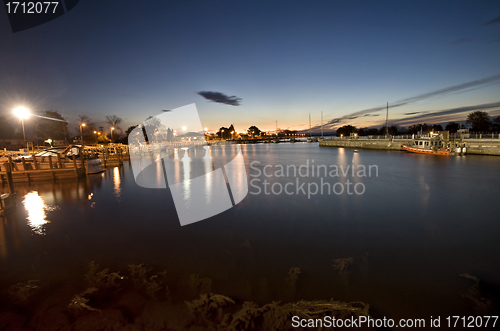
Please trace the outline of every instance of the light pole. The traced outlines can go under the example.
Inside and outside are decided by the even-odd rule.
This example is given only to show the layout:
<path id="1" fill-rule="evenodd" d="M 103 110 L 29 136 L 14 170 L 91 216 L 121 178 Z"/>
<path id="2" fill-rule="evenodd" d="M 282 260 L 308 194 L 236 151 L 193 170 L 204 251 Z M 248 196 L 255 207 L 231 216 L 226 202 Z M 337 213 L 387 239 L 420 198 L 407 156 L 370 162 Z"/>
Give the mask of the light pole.
<path id="1" fill-rule="evenodd" d="M 232 141 L 234 138 L 233 137 L 234 131 L 231 131 L 231 137 Z"/>
<path id="2" fill-rule="evenodd" d="M 83 127 L 87 126 L 86 125 L 85 123 L 81 123 L 80 125 L 81 141 L 82 146 L 83 144 Z"/>
<path id="3" fill-rule="evenodd" d="M 113 127 L 111 127 L 111 143 L 113 140 L 113 131 L 116 129 Z"/>
<path id="4" fill-rule="evenodd" d="M 14 114 L 21 119 L 22 126 L 23 132 L 23 138 L 25 143 L 26 143 L 25 132 L 24 123 L 24 119 L 28 119 L 30 115 L 30 111 L 27 108 L 23 107 L 19 107 L 15 109 L 14 110 Z"/>

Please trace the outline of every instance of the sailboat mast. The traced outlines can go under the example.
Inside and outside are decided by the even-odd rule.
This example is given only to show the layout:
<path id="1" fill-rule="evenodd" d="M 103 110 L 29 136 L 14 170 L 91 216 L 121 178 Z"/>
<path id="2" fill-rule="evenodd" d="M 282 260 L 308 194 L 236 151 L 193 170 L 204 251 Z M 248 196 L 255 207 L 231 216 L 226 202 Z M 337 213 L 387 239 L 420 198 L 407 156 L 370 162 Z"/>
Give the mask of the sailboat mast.
<path id="1" fill-rule="evenodd" d="M 388 103 L 387 101 L 387 105 L 386 118 L 386 135 L 388 135 Z"/>
<path id="2" fill-rule="evenodd" d="M 309 132 L 311 138 L 311 116 L 309 112 Z"/>
<path id="3" fill-rule="evenodd" d="M 323 139 L 323 113 L 321 110 L 321 136 Z"/>

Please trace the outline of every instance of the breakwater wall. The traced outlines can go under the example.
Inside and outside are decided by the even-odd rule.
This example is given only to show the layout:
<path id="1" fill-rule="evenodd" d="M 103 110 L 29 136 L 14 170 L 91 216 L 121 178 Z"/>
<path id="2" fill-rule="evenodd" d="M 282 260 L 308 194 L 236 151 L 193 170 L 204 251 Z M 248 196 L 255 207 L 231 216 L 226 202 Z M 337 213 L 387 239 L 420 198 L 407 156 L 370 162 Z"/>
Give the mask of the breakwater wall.
<path id="1" fill-rule="evenodd" d="M 410 138 L 385 138 L 380 139 L 362 138 L 341 138 L 335 139 L 323 139 L 319 141 L 319 145 L 323 147 L 334 147 L 357 148 L 370 149 L 393 150 L 404 151 L 401 147 L 402 144 L 408 144 L 414 140 Z M 488 155 L 493 155 L 500 156 L 500 139 L 458 139 L 453 142 L 465 142 L 467 147 L 467 154 Z"/>

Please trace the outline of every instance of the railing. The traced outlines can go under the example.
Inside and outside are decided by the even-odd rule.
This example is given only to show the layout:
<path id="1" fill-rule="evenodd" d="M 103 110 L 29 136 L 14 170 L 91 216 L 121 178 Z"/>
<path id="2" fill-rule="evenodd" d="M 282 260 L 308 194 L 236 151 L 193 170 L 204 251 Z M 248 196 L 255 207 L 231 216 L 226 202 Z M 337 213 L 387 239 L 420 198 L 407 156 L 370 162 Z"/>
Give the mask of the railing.
<path id="1" fill-rule="evenodd" d="M 357 136 L 353 137 L 354 136 L 348 136 L 338 137 L 334 136 L 325 139 L 345 139 L 349 140 L 356 139 L 411 139 L 430 138 L 429 135 L 421 134 L 423 135 L 415 134 L 406 134 L 402 135 L 396 135 L 392 136 L 392 135 L 387 136 L 379 135 Z M 458 134 L 450 133 L 449 139 L 500 139 L 500 133 L 466 133 Z"/>
<path id="2" fill-rule="evenodd" d="M 464 138 L 469 139 L 500 139 L 500 134 L 498 133 L 470 133 L 464 135 Z"/>

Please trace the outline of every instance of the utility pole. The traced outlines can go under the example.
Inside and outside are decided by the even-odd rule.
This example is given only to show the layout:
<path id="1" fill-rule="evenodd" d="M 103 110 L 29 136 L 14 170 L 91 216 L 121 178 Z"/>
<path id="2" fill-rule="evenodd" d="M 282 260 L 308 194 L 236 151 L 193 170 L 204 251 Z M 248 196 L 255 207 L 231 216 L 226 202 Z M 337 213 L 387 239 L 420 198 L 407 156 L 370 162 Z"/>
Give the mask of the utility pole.
<path id="1" fill-rule="evenodd" d="M 387 101 L 387 105 L 386 118 L 386 137 L 388 134 L 388 103 Z"/>

